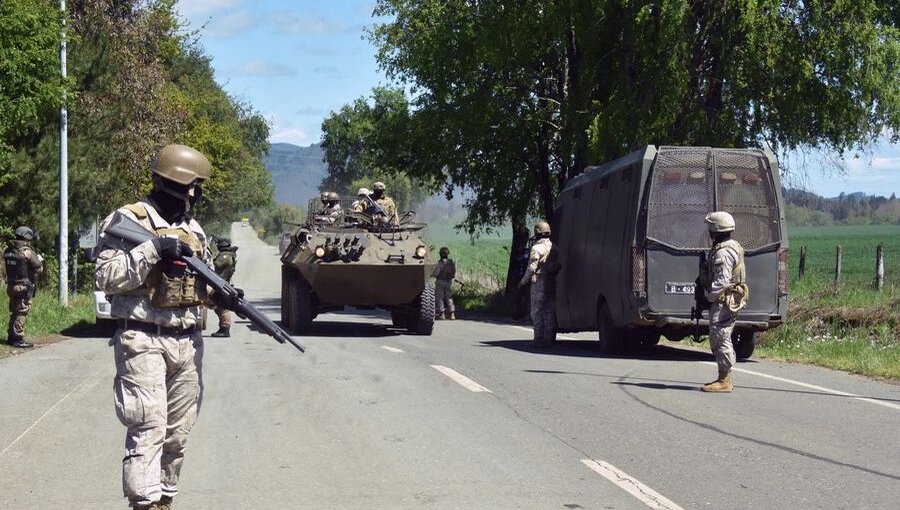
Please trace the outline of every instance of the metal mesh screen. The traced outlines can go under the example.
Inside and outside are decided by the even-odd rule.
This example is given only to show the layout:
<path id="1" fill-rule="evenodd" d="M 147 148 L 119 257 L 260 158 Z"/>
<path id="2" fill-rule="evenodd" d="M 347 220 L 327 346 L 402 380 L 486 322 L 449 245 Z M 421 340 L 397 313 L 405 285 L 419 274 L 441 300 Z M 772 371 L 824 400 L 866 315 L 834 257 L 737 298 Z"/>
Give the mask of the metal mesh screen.
<path id="1" fill-rule="evenodd" d="M 673 247 L 685 249 L 707 249 L 712 245 L 704 219 L 707 213 L 716 210 L 726 210 L 734 216 L 736 225 L 735 238 L 749 251 L 780 241 L 779 214 L 776 195 L 770 177 L 766 158 L 760 151 L 699 148 L 685 148 L 663 147 L 658 152 L 652 176 L 648 208 L 648 237 Z"/>

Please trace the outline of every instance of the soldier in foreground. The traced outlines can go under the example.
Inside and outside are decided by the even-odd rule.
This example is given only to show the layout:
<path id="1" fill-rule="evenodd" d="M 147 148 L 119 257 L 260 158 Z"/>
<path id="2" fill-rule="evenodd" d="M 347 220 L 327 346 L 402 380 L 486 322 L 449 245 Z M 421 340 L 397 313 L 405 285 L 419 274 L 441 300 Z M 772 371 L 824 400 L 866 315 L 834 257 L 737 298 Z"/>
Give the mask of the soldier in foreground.
<path id="1" fill-rule="evenodd" d="M 151 166 L 153 190 L 145 200 L 119 208 L 102 223 L 103 232 L 117 214 L 137 222 L 157 236 L 127 251 L 111 245 L 102 236 L 96 271 L 96 283 L 110 298 L 112 316 L 117 318 L 119 325 L 113 340 L 117 372 L 114 387 L 117 415 L 127 430 L 122 468 L 124 494 L 130 506 L 137 509 L 168 510 L 176 493 L 188 435 L 196 420 L 202 396 L 201 372 L 203 349 L 201 329 L 202 305 L 206 297 L 206 287 L 188 271 L 181 257 L 195 254 L 209 262 L 210 252 L 204 231 L 188 213 L 202 194 L 201 186 L 211 175 L 211 165 L 204 155 L 192 148 L 180 145 L 168 145 L 160 150 Z M 233 307 L 234 303 L 224 303 L 232 297 L 218 296 L 217 306 Z"/>
<path id="2" fill-rule="evenodd" d="M 731 337 L 739 311 L 746 306 L 749 295 L 746 279 L 743 247 L 731 237 L 736 225 L 732 215 L 722 210 L 707 214 L 705 221 L 709 226 L 710 235 L 713 240 L 713 246 L 709 252 L 706 278 L 700 278 L 707 293 L 707 298 L 710 304 L 709 315 L 709 337 L 711 349 L 716 358 L 718 369 L 718 379 L 702 386 L 704 392 L 731 392 L 733 388 L 731 377 L 731 371 L 736 359 Z"/>
<path id="3" fill-rule="evenodd" d="M 455 262 L 449 258 L 449 249 L 443 246 L 439 251 L 440 258 L 431 276 L 436 278 L 435 290 L 436 306 L 436 319 L 441 320 L 448 319 L 455 320 L 455 307 L 452 294 L 452 283 L 456 273 Z M 445 308 L 447 314 L 445 317 Z"/>
<path id="4" fill-rule="evenodd" d="M 379 181 L 373 184 L 373 191 L 371 197 L 385 212 L 385 216 L 378 219 L 384 223 L 390 223 L 394 225 L 399 225 L 399 219 L 397 215 L 397 208 L 392 198 L 386 195 L 386 187 L 384 183 Z"/>
<path id="5" fill-rule="evenodd" d="M 520 288 L 530 285 L 530 312 L 534 335 L 533 345 L 540 347 L 550 346 L 556 339 L 555 288 L 555 275 L 558 270 L 553 244 L 550 239 L 551 231 L 549 223 L 545 221 L 538 221 L 534 228 L 535 240 L 531 247 L 528 264 L 524 275 L 519 283 Z"/>
<path id="6" fill-rule="evenodd" d="M 27 316 L 31 308 L 35 291 L 35 282 L 37 275 L 43 271 L 43 258 L 31 247 L 30 242 L 35 238 L 32 230 L 25 226 L 21 226 L 15 230 L 15 238 L 10 241 L 4 253 L 10 316 L 7 342 L 10 346 L 20 348 L 29 348 L 34 346 L 25 340 L 25 328 Z"/>
<path id="7" fill-rule="evenodd" d="M 218 252 L 213 262 L 214 269 L 223 279 L 230 283 L 236 268 L 236 252 L 238 247 L 232 246 L 229 239 L 222 238 L 217 241 L 217 246 Z M 215 312 L 219 320 L 219 329 L 210 336 L 215 337 L 230 337 L 230 329 L 232 322 L 232 312 L 228 308 L 216 307 Z"/>

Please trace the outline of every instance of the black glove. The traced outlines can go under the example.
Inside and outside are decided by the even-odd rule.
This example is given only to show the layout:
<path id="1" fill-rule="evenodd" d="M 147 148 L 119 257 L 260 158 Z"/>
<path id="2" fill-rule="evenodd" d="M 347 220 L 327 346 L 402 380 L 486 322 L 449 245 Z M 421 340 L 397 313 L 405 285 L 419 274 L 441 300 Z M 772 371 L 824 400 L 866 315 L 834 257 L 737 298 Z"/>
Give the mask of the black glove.
<path id="1" fill-rule="evenodd" d="M 194 254 L 192 249 L 186 244 L 182 242 L 177 238 L 171 237 L 157 237 L 151 241 L 153 244 L 157 252 L 163 260 L 176 260 L 182 257 L 192 256 Z"/>
<path id="2" fill-rule="evenodd" d="M 230 310 L 234 310 L 236 308 L 238 301 L 244 297 L 244 291 L 239 288 L 234 288 L 235 293 L 231 294 L 223 292 L 214 292 L 212 295 L 212 299 L 217 308 L 222 308 Z"/>

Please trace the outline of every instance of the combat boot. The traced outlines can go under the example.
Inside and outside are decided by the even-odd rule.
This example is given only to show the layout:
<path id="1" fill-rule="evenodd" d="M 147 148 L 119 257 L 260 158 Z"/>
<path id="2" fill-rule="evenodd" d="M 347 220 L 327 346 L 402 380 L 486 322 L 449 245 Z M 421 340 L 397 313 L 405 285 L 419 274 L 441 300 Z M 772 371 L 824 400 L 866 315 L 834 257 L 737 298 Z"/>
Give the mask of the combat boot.
<path id="1" fill-rule="evenodd" d="M 444 312 L 441 312 L 437 314 L 435 318 L 437 320 L 444 320 L 445 318 Z"/>
<path id="2" fill-rule="evenodd" d="M 452 320 L 456 320 L 455 312 L 453 311 L 452 310 L 449 314 L 449 319 Z"/>
<path id="3" fill-rule="evenodd" d="M 220 327 L 217 331 L 212 334 L 211 333 L 211 337 L 223 337 L 227 338 L 230 337 L 230 328 L 222 328 Z"/>
<path id="4" fill-rule="evenodd" d="M 12 347 L 21 348 L 31 348 L 34 346 L 32 343 L 25 341 L 24 337 L 20 337 L 12 335 L 10 335 L 8 339 L 8 345 Z"/>
<path id="5" fill-rule="evenodd" d="M 720 371 L 718 379 L 712 382 L 705 384 L 702 388 L 703 391 L 708 392 L 729 393 L 733 391 L 733 386 L 730 374 L 730 372 L 723 373 Z"/>
<path id="6" fill-rule="evenodd" d="M 174 510 L 173 502 L 173 498 L 171 496 L 167 496 L 163 495 L 160 500 L 156 503 L 158 510 Z"/>

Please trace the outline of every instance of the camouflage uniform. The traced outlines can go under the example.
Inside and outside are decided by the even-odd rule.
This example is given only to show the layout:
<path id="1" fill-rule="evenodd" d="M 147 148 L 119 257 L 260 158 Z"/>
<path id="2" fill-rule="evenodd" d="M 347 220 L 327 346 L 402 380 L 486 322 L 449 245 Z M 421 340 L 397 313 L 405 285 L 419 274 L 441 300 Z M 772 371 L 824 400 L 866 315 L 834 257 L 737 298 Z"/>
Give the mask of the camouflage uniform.
<path id="1" fill-rule="evenodd" d="M 739 310 L 745 306 L 747 297 L 744 264 L 744 250 L 736 240 L 729 239 L 713 246 L 709 254 L 708 297 L 711 304 L 709 312 L 710 322 L 709 336 L 711 349 L 716 358 L 719 372 L 726 374 L 730 372 L 736 360 L 736 356 L 731 338 Z"/>
<path id="2" fill-rule="evenodd" d="M 202 398 L 201 374 L 203 347 L 201 331 L 202 309 L 200 302 L 205 299 L 205 285 L 187 276 L 172 281 L 162 272 L 160 255 L 152 242 L 148 241 L 126 251 L 105 244 L 101 237 L 101 250 L 97 259 L 96 284 L 110 299 L 112 316 L 120 319 L 120 326 L 113 339 L 117 372 L 114 383 L 117 416 L 127 429 L 123 462 L 123 492 L 133 507 L 144 508 L 175 496 L 188 435 L 196 420 Z M 200 225 L 192 219 L 169 225 L 150 202 L 143 201 L 120 209 L 115 213 L 127 216 L 159 235 L 175 235 L 208 263 L 210 256 L 207 239 Z M 159 303 L 158 299 L 168 300 L 173 295 L 182 298 L 177 306 Z M 112 219 L 112 215 L 101 225 L 104 230 Z M 169 292 L 175 285 L 178 292 Z"/>
<path id="3" fill-rule="evenodd" d="M 225 280 L 230 283 L 236 268 L 236 255 L 237 247 L 230 246 L 227 248 L 220 249 L 213 262 L 215 272 Z M 216 306 L 215 312 L 219 320 L 219 331 L 225 331 L 229 330 L 232 324 L 232 312 L 226 308 Z"/>
<path id="4" fill-rule="evenodd" d="M 30 346 L 24 342 L 26 320 L 32 306 L 35 287 L 35 280 L 38 274 L 43 271 L 43 260 L 34 250 L 27 240 L 15 239 L 10 242 L 4 253 L 4 260 L 6 269 L 7 291 L 9 303 L 10 318 L 8 328 L 8 343 Z"/>
<path id="5" fill-rule="evenodd" d="M 535 343 L 542 344 L 548 344 L 556 340 L 555 287 L 554 274 L 550 274 L 547 270 L 547 262 L 553 249 L 552 241 L 548 238 L 542 238 L 534 242 L 531 248 L 528 265 L 522 283 L 530 282 L 530 311 Z"/>
<path id="6" fill-rule="evenodd" d="M 436 311 L 439 318 L 444 318 L 445 310 L 449 313 L 451 318 L 455 318 L 455 307 L 452 294 L 452 283 L 456 273 L 455 262 L 449 258 L 441 258 L 438 262 L 431 276 L 436 278 L 435 283 Z"/>

